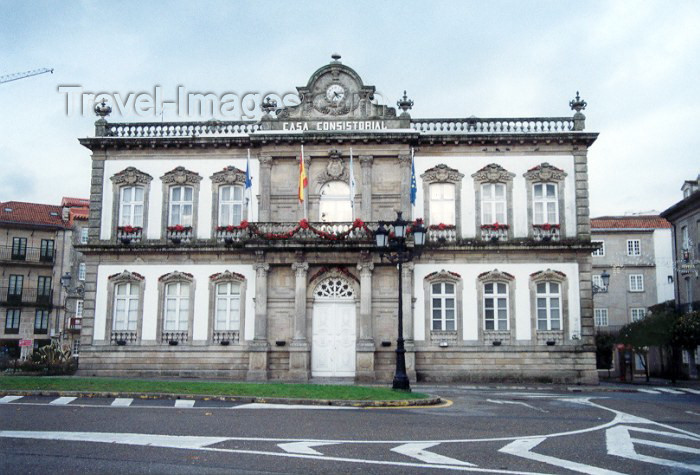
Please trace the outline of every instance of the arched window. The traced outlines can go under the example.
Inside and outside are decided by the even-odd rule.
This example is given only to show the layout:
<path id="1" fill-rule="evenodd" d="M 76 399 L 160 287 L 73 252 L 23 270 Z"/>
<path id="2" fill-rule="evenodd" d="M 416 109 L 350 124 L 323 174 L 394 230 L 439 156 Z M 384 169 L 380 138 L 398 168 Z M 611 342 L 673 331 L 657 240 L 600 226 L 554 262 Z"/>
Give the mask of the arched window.
<path id="1" fill-rule="evenodd" d="M 320 191 L 319 218 L 320 222 L 348 222 L 352 221 L 352 209 L 350 199 L 350 191 L 347 183 L 340 181 L 331 181 L 322 186 Z"/>

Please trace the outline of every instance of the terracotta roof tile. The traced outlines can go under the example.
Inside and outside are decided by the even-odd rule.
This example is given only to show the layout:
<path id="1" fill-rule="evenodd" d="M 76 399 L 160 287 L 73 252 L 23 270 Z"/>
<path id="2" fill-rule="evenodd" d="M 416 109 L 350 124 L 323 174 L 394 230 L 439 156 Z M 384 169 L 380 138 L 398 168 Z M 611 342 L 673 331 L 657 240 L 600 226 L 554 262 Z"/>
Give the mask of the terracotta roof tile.
<path id="1" fill-rule="evenodd" d="M 591 225 L 592 229 L 665 229 L 673 227 L 667 220 L 657 215 L 641 215 L 639 216 L 606 216 L 591 219 Z"/>
<path id="2" fill-rule="evenodd" d="M 15 224 L 25 224 L 47 226 L 54 226 L 62 228 L 66 228 L 66 224 L 62 219 L 62 210 L 61 206 L 48 205 L 33 203 L 11 201 L 6 202 L 0 202 L 0 223 Z"/>
<path id="3" fill-rule="evenodd" d="M 77 198 L 67 197 L 63 197 L 61 201 L 61 206 L 74 207 L 78 207 L 80 208 L 85 207 L 89 207 L 89 203 L 90 203 L 89 199 Z"/>

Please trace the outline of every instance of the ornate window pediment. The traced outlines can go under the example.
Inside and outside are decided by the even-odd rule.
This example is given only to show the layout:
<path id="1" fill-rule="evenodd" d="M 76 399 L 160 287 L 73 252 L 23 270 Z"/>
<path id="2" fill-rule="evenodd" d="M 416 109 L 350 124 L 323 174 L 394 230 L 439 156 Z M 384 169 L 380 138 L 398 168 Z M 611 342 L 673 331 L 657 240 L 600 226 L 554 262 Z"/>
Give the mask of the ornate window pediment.
<path id="1" fill-rule="evenodd" d="M 527 180 L 537 182 L 554 182 L 563 181 L 567 175 L 564 171 L 546 162 L 544 162 L 529 170 L 523 175 Z"/>
<path id="2" fill-rule="evenodd" d="M 210 178 L 213 184 L 217 185 L 226 184 L 228 185 L 232 184 L 236 184 L 245 185 L 245 180 L 246 176 L 245 171 L 239 169 L 233 166 L 227 166 L 221 171 L 214 173 Z"/>
<path id="3" fill-rule="evenodd" d="M 475 173 L 471 175 L 477 182 L 484 183 L 506 183 L 513 180 L 515 174 L 507 171 L 501 166 L 495 163 L 493 163 L 484 167 Z"/>
<path id="4" fill-rule="evenodd" d="M 164 275 L 159 278 L 160 282 L 166 283 L 184 281 L 189 282 L 193 282 L 194 278 L 192 274 L 178 271 L 175 271 Z"/>
<path id="5" fill-rule="evenodd" d="M 533 281 L 549 281 L 562 282 L 566 280 L 566 276 L 563 272 L 550 269 L 545 270 L 536 272 L 530 275 Z"/>
<path id="6" fill-rule="evenodd" d="M 456 282 L 461 280 L 461 275 L 455 272 L 447 271 L 443 269 L 442 270 L 428 274 L 425 278 L 426 281 L 430 283 L 435 282 L 441 281 Z"/>
<path id="7" fill-rule="evenodd" d="M 114 185 L 138 185 L 136 184 L 147 185 L 152 180 L 151 176 L 133 167 L 127 167 L 127 168 L 117 173 L 110 178 Z"/>
<path id="8" fill-rule="evenodd" d="M 108 279 L 111 283 L 117 283 L 139 281 L 137 282 L 144 281 L 145 277 L 135 272 L 131 272 L 124 270 L 123 272 L 115 274 L 109 276 Z"/>
<path id="9" fill-rule="evenodd" d="M 244 282 L 246 279 L 242 274 L 236 273 L 227 270 L 221 273 L 217 273 L 210 276 L 210 281 L 213 283 L 225 282 L 230 281 Z"/>
<path id="10" fill-rule="evenodd" d="M 428 184 L 437 183 L 458 183 L 463 179 L 464 175 L 457 170 L 449 167 L 444 164 L 440 164 L 425 171 L 420 177 Z"/>
<path id="11" fill-rule="evenodd" d="M 181 166 L 179 166 L 160 177 L 163 183 L 169 185 L 197 184 L 203 179 L 198 173 L 188 170 Z"/>
<path id="12" fill-rule="evenodd" d="M 478 280 L 482 282 L 495 281 L 503 281 L 510 282 L 515 280 L 514 276 L 506 272 L 500 271 L 498 269 L 494 269 L 494 270 L 482 273 L 478 276 Z"/>

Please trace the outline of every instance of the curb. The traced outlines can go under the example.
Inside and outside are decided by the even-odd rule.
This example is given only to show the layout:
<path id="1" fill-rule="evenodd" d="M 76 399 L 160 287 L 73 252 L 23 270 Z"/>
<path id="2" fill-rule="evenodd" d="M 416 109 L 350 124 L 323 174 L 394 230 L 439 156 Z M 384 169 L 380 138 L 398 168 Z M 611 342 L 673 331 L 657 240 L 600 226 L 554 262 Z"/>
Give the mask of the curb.
<path id="1" fill-rule="evenodd" d="M 300 399 L 248 396 L 209 395 L 189 394 L 157 393 L 109 392 L 70 391 L 33 390 L 0 390 L 0 396 L 12 395 L 21 396 L 79 397 L 94 398 L 104 397 L 108 398 L 127 397 L 136 399 L 197 400 L 213 400 L 235 402 L 270 404 L 352 407 L 371 407 L 375 408 L 388 407 L 404 407 L 437 405 L 445 401 L 439 397 L 431 395 L 427 398 L 406 400 L 344 400 Z"/>

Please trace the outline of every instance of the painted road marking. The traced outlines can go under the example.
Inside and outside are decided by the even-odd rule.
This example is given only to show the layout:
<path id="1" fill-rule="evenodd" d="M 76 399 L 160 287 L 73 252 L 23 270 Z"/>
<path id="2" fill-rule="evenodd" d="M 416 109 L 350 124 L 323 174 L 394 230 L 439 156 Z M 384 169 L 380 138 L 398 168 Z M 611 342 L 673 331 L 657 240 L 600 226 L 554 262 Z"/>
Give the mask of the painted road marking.
<path id="1" fill-rule="evenodd" d="M 177 408 L 193 408 L 195 404 L 196 400 L 176 400 L 175 403 L 174 407 Z"/>
<path id="2" fill-rule="evenodd" d="M 487 399 L 487 402 L 489 402 L 497 404 L 505 404 L 520 405 L 542 412 L 547 413 L 550 412 L 543 409 L 535 407 L 523 402 L 517 401 L 511 401 L 497 400 Z"/>
<path id="3" fill-rule="evenodd" d="M 663 388 L 659 387 L 655 387 L 656 390 L 672 394 L 685 394 L 681 391 L 680 391 L 673 389 Z"/>
<path id="4" fill-rule="evenodd" d="M 476 465 L 425 450 L 426 449 L 438 445 L 438 443 L 408 443 L 390 449 L 391 451 L 414 458 L 426 463 L 446 465 L 469 466 L 474 467 Z"/>
<path id="5" fill-rule="evenodd" d="M 690 393 L 700 395 L 700 390 L 693 389 L 687 388 L 683 388 L 680 390 Z"/>
<path id="6" fill-rule="evenodd" d="M 133 398 L 116 398 L 111 404 L 112 407 L 128 407 L 132 404 L 133 400 Z"/>
<path id="7" fill-rule="evenodd" d="M 589 465 L 531 452 L 531 450 L 547 438 L 530 438 L 516 440 L 498 450 L 500 452 L 556 466 L 562 468 L 587 474 L 602 475 L 623 475 L 619 472 L 613 471 Z"/>
<path id="8" fill-rule="evenodd" d="M 639 388 L 636 390 L 639 392 L 651 394 L 661 394 L 661 392 L 656 390 Z"/>
<path id="9" fill-rule="evenodd" d="M 51 405 L 66 405 L 78 398 L 76 397 L 60 397 L 56 399 L 48 403 Z"/>
<path id="10" fill-rule="evenodd" d="M 359 409 L 358 407 L 334 406 L 298 405 L 276 404 L 254 403 L 250 403 L 231 407 L 234 409 L 293 409 L 316 410 L 336 410 Z"/>
<path id="11" fill-rule="evenodd" d="M 5 404 L 10 403 L 17 400 L 22 398 L 24 396 L 15 396 L 9 395 L 1 398 L 0 399 L 0 404 Z"/>
<path id="12" fill-rule="evenodd" d="M 630 431 L 636 431 L 650 434 L 696 441 L 700 441 L 699 437 L 682 434 L 621 425 L 606 430 L 606 443 L 608 454 L 643 462 L 670 467 L 677 469 L 696 471 L 700 471 L 700 464 L 690 464 L 677 461 L 659 458 L 637 453 L 633 444 L 639 444 L 662 448 L 669 451 L 673 451 L 685 453 L 700 454 L 700 450 L 684 446 L 643 439 L 637 439 L 631 437 Z"/>
<path id="13" fill-rule="evenodd" d="M 301 454 L 314 455 L 324 455 L 311 447 L 323 446 L 328 445 L 334 445 L 334 442 L 315 442 L 311 441 L 309 442 L 294 442 L 290 443 L 278 444 L 278 446 L 284 450 L 289 453 Z"/>
<path id="14" fill-rule="evenodd" d="M 694 415 L 696 416 L 700 416 L 700 413 L 699 413 L 692 411 L 684 411 L 688 414 Z"/>

